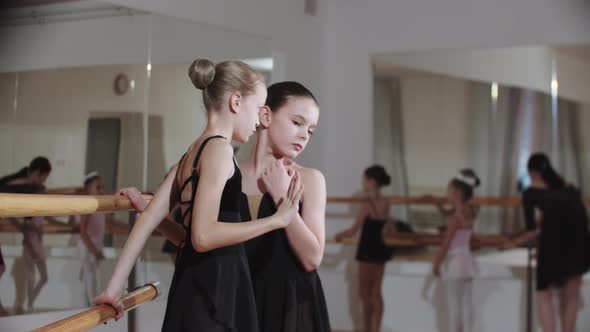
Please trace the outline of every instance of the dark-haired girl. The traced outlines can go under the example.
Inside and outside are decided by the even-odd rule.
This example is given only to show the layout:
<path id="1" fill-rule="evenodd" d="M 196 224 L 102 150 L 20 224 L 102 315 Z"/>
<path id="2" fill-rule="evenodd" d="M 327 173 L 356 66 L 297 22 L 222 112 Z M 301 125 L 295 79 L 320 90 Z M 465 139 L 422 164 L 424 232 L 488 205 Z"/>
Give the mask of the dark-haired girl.
<path id="1" fill-rule="evenodd" d="M 385 224 L 389 219 L 389 203 L 381 191 L 382 187 L 389 185 L 391 180 L 385 169 L 378 164 L 365 169 L 362 180 L 363 190 L 368 199 L 362 204 L 353 226 L 335 235 L 337 240 L 353 236 L 362 228 L 356 255 L 356 259 L 359 263 L 359 296 L 362 302 L 364 331 L 369 332 L 380 331 L 384 308 L 382 292 L 382 286 L 385 263 L 393 256 L 393 248 L 385 245 L 382 235 L 382 231 Z"/>
<path id="2" fill-rule="evenodd" d="M 582 275 L 590 269 L 590 237 L 588 233 L 588 216 L 579 190 L 573 186 L 567 184 L 552 166 L 548 157 L 541 153 L 535 153 L 530 158 L 527 166 L 532 185 L 523 194 L 523 203 L 527 230 L 530 238 L 539 236 L 536 283 L 539 318 L 544 332 L 552 332 L 556 330 L 556 313 L 560 312 L 561 332 L 574 332 L 580 301 L 580 291 Z M 554 307 L 553 298 L 553 292 L 556 288 L 561 290 L 561 301 L 560 310 Z M 539 222 L 535 218 L 535 211 L 541 212 Z"/>
<path id="3" fill-rule="evenodd" d="M 22 226 L 23 236 L 23 261 L 25 261 L 27 293 L 27 310 L 32 312 L 35 301 L 42 289 L 47 282 L 47 272 L 46 257 L 43 246 L 43 217 L 28 217 L 22 219 L 22 223 L 18 219 L 17 225 Z M 39 194 L 45 192 L 44 184 L 52 169 L 50 162 L 47 158 L 39 156 L 33 159 L 30 163 L 28 167 L 24 167 L 15 173 L 4 177 L 0 180 L 0 192 L 10 193 L 33 194 Z M 23 307 L 24 298 L 18 298 L 15 304 L 15 313 L 19 314 L 24 312 Z M 39 278 L 35 284 L 35 266 L 39 272 Z"/>
<path id="4" fill-rule="evenodd" d="M 312 93 L 299 82 L 279 82 L 267 88 L 268 95 L 264 106 L 260 112 L 260 124 L 253 149 L 248 160 L 239 163 L 244 175 L 242 179 L 243 190 L 248 196 L 249 207 L 246 203 L 242 209 L 242 217 L 249 220 L 267 217 L 283 204 L 291 177 L 298 171 L 305 189 L 298 212 L 287 228 L 270 232 L 247 242 L 246 246 L 253 283 L 261 332 L 330 332 L 329 318 L 321 281 L 316 270 L 322 260 L 325 241 L 325 217 L 326 191 L 324 177 L 319 170 L 297 164 L 294 160 L 306 147 L 318 123 L 319 115 L 318 103 Z"/>

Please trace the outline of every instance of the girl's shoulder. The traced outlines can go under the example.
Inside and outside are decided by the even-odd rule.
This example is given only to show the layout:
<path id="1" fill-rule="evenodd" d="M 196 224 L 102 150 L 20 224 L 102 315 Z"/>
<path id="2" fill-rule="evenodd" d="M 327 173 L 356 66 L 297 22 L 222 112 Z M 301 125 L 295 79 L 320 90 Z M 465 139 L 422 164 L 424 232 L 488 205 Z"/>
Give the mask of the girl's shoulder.
<path id="1" fill-rule="evenodd" d="M 309 185 L 317 186 L 321 186 L 325 188 L 325 178 L 323 174 L 320 170 L 314 168 L 303 166 L 292 161 L 285 166 L 293 170 L 299 172 L 299 173 L 304 184 Z"/>

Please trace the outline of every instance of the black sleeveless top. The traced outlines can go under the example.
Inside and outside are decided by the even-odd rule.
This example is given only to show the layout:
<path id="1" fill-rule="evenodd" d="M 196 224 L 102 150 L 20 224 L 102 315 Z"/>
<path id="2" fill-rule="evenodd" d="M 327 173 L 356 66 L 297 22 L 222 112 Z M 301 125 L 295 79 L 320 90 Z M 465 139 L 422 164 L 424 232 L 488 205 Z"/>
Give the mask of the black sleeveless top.
<path id="1" fill-rule="evenodd" d="M 535 219 L 534 209 L 538 208 L 542 213 L 542 223 L 538 247 L 537 268 L 537 281 L 536 286 L 539 291 L 553 287 L 562 287 L 571 277 L 580 276 L 590 270 L 590 235 L 588 231 L 588 215 L 580 192 L 577 188 L 569 186 L 558 190 L 551 190 L 535 188 L 529 188 L 523 194 L 523 203 L 525 219 L 527 229 L 532 230 L 537 227 Z"/>
<path id="2" fill-rule="evenodd" d="M 258 318 L 261 332 L 331 332 L 327 307 L 321 281 L 317 271 L 306 271 L 290 247 L 285 229 L 277 229 L 246 242 L 246 246 L 258 313 Z M 270 216 L 276 212 L 276 207 L 270 195 L 264 194 L 260 203 L 257 218 L 264 218 Z M 246 194 L 242 201 L 242 215 L 244 219 L 251 220 L 250 212 Z"/>
<path id="3" fill-rule="evenodd" d="M 182 184 L 180 194 L 188 184 L 192 185 L 190 201 L 180 201 L 180 205 L 187 205 L 182 218 L 189 216 L 186 232 L 185 246 L 180 248 L 170 289 L 162 331 L 258 331 L 256 312 L 251 280 L 243 244 L 232 245 L 201 253 L 195 251 L 191 238 L 193 206 L 199 179 L 197 165 L 203 149 L 210 140 L 221 136 L 214 136 L 204 139 L 193 162 L 192 175 Z M 222 222 L 242 222 L 239 211 L 241 190 L 241 174 L 234 160 L 235 174 L 226 182 L 221 199 L 218 220 Z"/>
<path id="4" fill-rule="evenodd" d="M 367 215 L 363 223 L 355 257 L 357 261 L 372 263 L 383 264 L 390 260 L 394 253 L 394 248 L 385 244 L 382 234 L 384 226 L 387 221 L 383 218 L 375 218 Z M 377 215 L 377 207 L 375 203 L 371 198 L 368 201 L 372 215 Z"/>

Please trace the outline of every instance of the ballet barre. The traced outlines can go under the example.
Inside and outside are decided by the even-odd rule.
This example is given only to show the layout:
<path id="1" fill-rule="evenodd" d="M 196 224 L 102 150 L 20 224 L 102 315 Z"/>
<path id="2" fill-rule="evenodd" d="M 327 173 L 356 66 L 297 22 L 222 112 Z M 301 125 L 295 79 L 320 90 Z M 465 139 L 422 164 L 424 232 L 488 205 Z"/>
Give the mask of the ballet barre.
<path id="1" fill-rule="evenodd" d="M 441 234 L 436 234 L 421 232 L 416 233 L 399 233 L 388 235 L 383 237 L 384 243 L 390 246 L 412 248 L 417 248 L 427 246 L 441 246 L 445 237 Z M 502 235 L 478 234 L 480 235 L 473 235 L 472 241 L 474 246 L 478 248 L 488 247 L 489 248 L 504 248 L 512 238 L 508 236 Z M 326 238 L 326 243 L 332 244 L 355 245 L 357 242 L 355 238 L 349 238 L 337 239 L 333 237 Z"/>
<path id="2" fill-rule="evenodd" d="M 434 197 L 412 196 L 385 196 L 391 205 L 432 205 L 441 204 L 446 202 L 446 198 L 439 196 Z M 501 197 L 475 197 L 472 201 L 473 204 L 481 206 L 520 207 L 521 205 L 521 198 L 517 196 L 518 197 L 509 197 L 505 198 Z M 353 203 L 358 204 L 366 201 L 368 198 L 360 197 L 328 197 L 326 202 L 335 204 L 348 203 Z M 586 205 L 590 205 L 590 197 L 586 197 L 584 201 Z"/>
<path id="3" fill-rule="evenodd" d="M 96 306 L 72 316 L 63 319 L 52 323 L 34 330 L 32 332 L 55 332 L 86 331 L 91 329 L 114 318 L 116 315 L 115 309 L 108 305 L 103 304 Z M 155 299 L 160 293 L 159 289 L 160 285 L 159 282 L 153 282 L 128 293 L 122 299 L 124 311 L 128 311 L 133 309 L 144 303 Z"/>
<path id="4" fill-rule="evenodd" d="M 0 194 L 0 217 L 52 216 L 91 214 L 97 212 L 111 212 L 128 210 L 132 208 L 129 200 L 122 196 L 111 195 L 95 196 L 88 195 L 50 194 L 39 195 L 25 194 Z M 386 196 L 391 205 L 434 205 L 443 203 L 447 200 L 443 197 L 405 196 Z M 497 197 L 477 197 L 473 199 L 473 204 L 483 206 L 519 207 L 521 203 L 520 197 L 501 198 Z M 367 198 L 357 197 L 328 197 L 326 202 L 334 204 L 352 203 L 356 204 L 364 202 Z M 48 191 L 55 192 L 73 192 L 80 188 L 73 187 L 69 188 L 57 188 Z M 147 201 L 151 200 L 152 195 L 142 195 Z M 584 202 L 590 206 L 590 198 L 585 198 Z"/>
<path id="5" fill-rule="evenodd" d="M 71 215 L 92 214 L 98 212 L 111 212 L 131 210 L 132 208 L 131 202 L 125 196 L 109 195 L 100 196 L 84 195 L 61 195 L 39 194 L 0 194 L 0 217 L 5 217 L 64 216 Z M 151 200 L 151 195 L 143 195 L 144 199 Z"/>

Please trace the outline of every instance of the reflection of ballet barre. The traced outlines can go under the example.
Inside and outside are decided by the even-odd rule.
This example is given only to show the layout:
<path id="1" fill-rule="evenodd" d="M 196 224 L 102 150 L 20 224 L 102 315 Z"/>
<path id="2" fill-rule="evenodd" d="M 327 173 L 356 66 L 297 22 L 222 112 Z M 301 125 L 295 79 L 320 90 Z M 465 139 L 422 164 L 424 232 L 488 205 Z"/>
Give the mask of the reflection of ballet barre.
<path id="1" fill-rule="evenodd" d="M 444 239 L 443 235 L 427 233 L 397 233 L 384 237 L 384 243 L 391 246 L 404 247 L 440 246 Z M 479 247 L 503 248 L 507 243 L 510 238 L 503 235 L 485 235 L 474 235 L 472 239 L 474 246 Z M 332 237 L 326 238 L 326 243 L 333 244 L 355 245 L 358 242 L 353 238 L 345 238 L 341 240 L 337 240 Z"/>
<path id="2" fill-rule="evenodd" d="M 115 317 L 116 313 L 113 307 L 103 304 L 89 309 L 85 311 L 34 330 L 32 332 L 39 332 L 86 331 L 102 323 L 105 323 Z M 159 294 L 159 282 L 153 282 L 139 288 L 125 295 L 122 299 L 124 311 L 129 311 L 146 302 L 155 299 Z"/>
<path id="3" fill-rule="evenodd" d="M 443 197 L 431 197 L 409 196 L 388 196 L 389 203 L 392 205 L 431 205 L 443 203 L 447 200 Z M 518 207 L 521 205 L 521 201 L 520 197 L 509 197 L 505 198 L 493 197 L 477 197 L 473 199 L 473 203 L 477 205 L 497 206 L 506 207 Z M 327 203 L 360 203 L 366 201 L 366 198 L 360 197 L 327 197 Z M 590 205 L 590 198 L 585 198 L 584 200 L 587 205 Z"/>
<path id="4" fill-rule="evenodd" d="M 70 195 L 4 194 L 0 194 L 0 217 L 7 217 L 60 216 L 72 215 L 91 214 L 98 212 L 107 212 L 124 211 L 132 209 L 131 202 L 126 198 L 122 196 L 108 195 L 102 196 L 80 195 Z M 149 201 L 152 196 L 144 194 L 144 198 Z"/>

